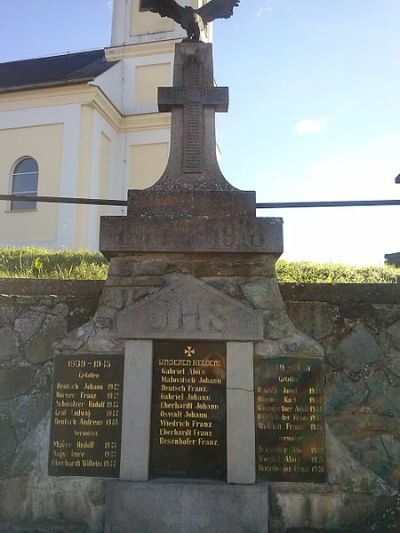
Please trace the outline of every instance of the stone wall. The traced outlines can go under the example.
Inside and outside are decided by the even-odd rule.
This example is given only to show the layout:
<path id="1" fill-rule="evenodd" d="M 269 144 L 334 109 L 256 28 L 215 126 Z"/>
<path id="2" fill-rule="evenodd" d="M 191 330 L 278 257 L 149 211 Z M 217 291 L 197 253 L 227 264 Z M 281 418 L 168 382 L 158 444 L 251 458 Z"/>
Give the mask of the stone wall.
<path id="1" fill-rule="evenodd" d="M 281 284 L 281 291 L 289 317 L 298 329 L 319 342 L 325 350 L 327 438 L 329 481 L 328 485 L 271 484 L 270 532 L 325 530 L 400 531 L 399 483 L 400 477 L 400 439 L 399 434 L 400 386 L 400 285 L 301 285 Z M 63 531 L 63 523 L 68 522 L 68 531 L 101 531 L 103 516 L 103 489 L 101 481 L 78 478 L 45 478 L 52 365 L 52 342 L 64 339 L 68 333 L 86 323 L 95 313 L 103 282 L 6 281 L 0 283 L 0 531 Z M 127 287 L 116 292 L 108 290 L 103 295 L 103 305 L 110 312 L 97 317 L 96 327 L 105 328 L 115 308 L 128 298 L 136 300 L 149 292 L 144 279 L 140 276 L 141 287 Z M 290 352 L 290 342 L 285 349 Z"/>

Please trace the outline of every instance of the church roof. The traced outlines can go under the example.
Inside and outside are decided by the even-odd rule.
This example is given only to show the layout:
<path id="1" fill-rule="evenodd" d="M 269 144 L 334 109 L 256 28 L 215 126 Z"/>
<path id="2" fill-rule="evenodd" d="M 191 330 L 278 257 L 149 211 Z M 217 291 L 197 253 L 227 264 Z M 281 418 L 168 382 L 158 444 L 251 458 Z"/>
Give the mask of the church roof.
<path id="1" fill-rule="evenodd" d="M 88 82 L 92 80 L 116 64 L 116 62 L 106 62 L 105 53 L 102 49 L 34 59 L 29 59 L 4 63 L 0 63 L 0 93 L 11 92 L 26 89 L 49 87 Z"/>

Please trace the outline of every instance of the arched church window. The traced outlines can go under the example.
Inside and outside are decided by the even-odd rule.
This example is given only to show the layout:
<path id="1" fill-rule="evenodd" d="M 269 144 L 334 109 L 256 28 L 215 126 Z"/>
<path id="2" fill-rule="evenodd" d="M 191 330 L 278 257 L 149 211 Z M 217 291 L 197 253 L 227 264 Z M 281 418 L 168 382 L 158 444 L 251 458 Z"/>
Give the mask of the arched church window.
<path id="1" fill-rule="evenodd" d="M 18 194 L 32 196 L 37 196 L 38 190 L 38 165 L 35 159 L 27 157 L 18 162 L 15 166 L 12 175 L 12 194 Z M 24 209 L 36 209 L 36 202 L 33 202 L 21 200 L 12 200 L 10 208 L 12 211 Z"/>

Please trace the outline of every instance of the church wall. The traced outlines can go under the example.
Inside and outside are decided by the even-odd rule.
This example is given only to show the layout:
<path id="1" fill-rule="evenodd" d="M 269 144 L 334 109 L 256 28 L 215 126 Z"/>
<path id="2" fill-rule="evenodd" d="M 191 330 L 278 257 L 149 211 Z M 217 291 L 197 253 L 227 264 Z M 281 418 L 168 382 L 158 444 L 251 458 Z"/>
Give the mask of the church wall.
<path id="1" fill-rule="evenodd" d="M 149 113 L 154 113 L 158 112 L 157 97 L 157 86 L 172 86 L 172 72 L 173 54 L 158 54 L 158 55 L 130 58 L 123 61 L 124 82 L 123 89 L 124 93 L 122 111 L 126 115 Z M 152 96 L 149 99 L 148 95 Z"/>
<path id="2" fill-rule="evenodd" d="M 82 106 L 81 111 L 80 138 L 81 138 L 79 154 L 79 176 L 77 192 L 77 197 L 89 197 L 90 193 L 90 181 L 92 162 L 93 130 L 94 109 L 88 106 Z M 84 205 L 76 206 L 76 217 L 75 246 L 78 248 L 87 248 L 87 232 L 89 217 L 89 206 Z"/>
<path id="3" fill-rule="evenodd" d="M 63 124 L 58 124 L 5 129 L 0 131 L 0 191 L 11 192 L 12 186 L 12 172 L 16 162 L 24 157 L 32 157 L 37 161 L 39 169 L 38 194 L 45 195 L 58 196 L 60 189 L 62 145 L 63 137 Z M 59 207 L 55 204 L 44 205 L 39 203 L 36 208 L 27 210 L 10 211 L 10 204 L 3 204 L 0 214 L 0 241 L 5 245 L 17 242 L 36 241 L 55 241 L 57 237 L 57 219 Z"/>
<path id="4" fill-rule="evenodd" d="M 134 132 L 127 135 L 127 145 L 130 149 L 127 153 L 127 188 L 141 189 L 151 186 L 162 174 L 166 166 L 169 153 L 169 147 L 170 133 L 169 129 L 161 129 L 159 130 Z"/>
<path id="5" fill-rule="evenodd" d="M 39 176 L 38 191 L 40 195 L 67 196 L 75 196 L 78 176 L 78 159 L 80 136 L 80 106 L 75 104 L 65 105 L 51 105 L 47 107 L 34 107 L 35 96 L 28 93 L 24 99 L 22 94 L 14 103 L 20 108 L 0 113 L 0 155 L 1 165 L 0 190 L 5 193 L 10 192 L 12 167 L 18 159 L 30 155 L 39 161 Z M 74 207 L 67 205 L 39 204 L 36 210 L 28 210 L 24 212 L 8 212 L 9 205 L 2 203 L 0 213 L 0 245 L 43 246 L 54 248 L 69 248 L 74 246 L 73 234 L 75 225 Z"/>
<path id="6" fill-rule="evenodd" d="M 123 90 L 122 81 L 124 77 L 124 64 L 122 60 L 116 64 L 111 68 L 96 78 L 90 85 L 98 86 L 117 109 L 122 110 L 123 104 Z"/>
<path id="7" fill-rule="evenodd" d="M 139 144 L 131 146 L 131 188 L 139 189 L 143 189 L 155 183 L 162 174 L 166 166 L 169 153 L 169 145 L 167 141 L 163 143 L 143 144 Z"/>
<path id="8" fill-rule="evenodd" d="M 158 91 L 157 93 L 158 87 L 167 86 L 171 85 L 171 62 L 161 63 L 155 65 L 154 64 L 148 65 L 136 66 L 135 71 L 135 77 L 134 98 L 135 104 L 142 105 L 153 104 L 157 103 Z"/>
<path id="9" fill-rule="evenodd" d="M 173 32 L 175 25 L 171 18 L 162 18 L 159 16 L 147 11 L 140 11 L 139 7 L 140 3 L 140 0 L 133 0 L 130 18 L 130 34 L 131 36 L 135 35 L 150 34 L 166 32 Z"/>
<path id="10" fill-rule="evenodd" d="M 176 24 L 166 18 L 162 18 L 155 14 L 139 10 L 139 0 L 132 0 L 128 2 L 125 0 L 114 0 L 111 46 L 118 46 L 124 44 L 134 44 L 174 39 L 183 39 L 186 33 Z M 182 5 L 186 5 L 190 4 L 194 7 L 200 7 L 202 0 L 177 0 Z"/>

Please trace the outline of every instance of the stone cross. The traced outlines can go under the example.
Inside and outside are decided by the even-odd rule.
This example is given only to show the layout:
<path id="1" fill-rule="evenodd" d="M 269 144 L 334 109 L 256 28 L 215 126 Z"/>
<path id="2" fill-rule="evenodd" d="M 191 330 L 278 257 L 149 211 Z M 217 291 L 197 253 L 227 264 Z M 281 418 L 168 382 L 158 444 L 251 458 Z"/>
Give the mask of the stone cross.
<path id="1" fill-rule="evenodd" d="M 160 112 L 172 112 L 170 159 L 166 171 L 159 182 L 160 188 L 168 183 L 192 184 L 194 188 L 206 188 L 206 184 L 211 188 L 224 189 L 224 179 L 218 165 L 216 157 L 215 124 L 215 112 L 228 112 L 229 94 L 227 87 L 214 87 L 212 56 L 211 44 L 185 42 L 176 47 L 174 70 L 174 87 L 160 87 L 158 91 L 158 104 Z M 194 179 L 196 174 L 197 186 Z M 218 181 L 220 186 L 215 187 Z"/>

